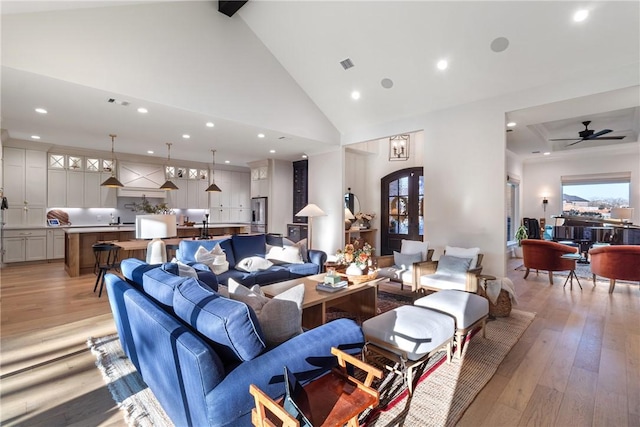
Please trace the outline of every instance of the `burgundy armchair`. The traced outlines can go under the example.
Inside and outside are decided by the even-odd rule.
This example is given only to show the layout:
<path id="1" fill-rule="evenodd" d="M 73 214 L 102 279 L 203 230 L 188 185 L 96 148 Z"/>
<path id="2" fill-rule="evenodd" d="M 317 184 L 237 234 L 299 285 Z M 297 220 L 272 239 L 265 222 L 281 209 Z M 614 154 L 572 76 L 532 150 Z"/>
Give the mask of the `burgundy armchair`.
<path id="1" fill-rule="evenodd" d="M 609 293 L 613 293 L 616 279 L 635 281 L 640 281 L 640 246 L 634 245 L 613 245 L 593 248 L 589 250 L 594 287 L 596 283 L 596 275 L 610 279 Z"/>
<path id="2" fill-rule="evenodd" d="M 531 269 L 548 271 L 549 279 L 549 283 L 553 285 L 553 271 L 567 271 L 575 269 L 575 260 L 561 258 L 562 255 L 571 253 L 576 254 L 577 248 L 550 241 L 534 239 L 526 239 L 521 241 L 523 252 L 524 265 L 526 269 L 524 279 L 527 278 Z"/>

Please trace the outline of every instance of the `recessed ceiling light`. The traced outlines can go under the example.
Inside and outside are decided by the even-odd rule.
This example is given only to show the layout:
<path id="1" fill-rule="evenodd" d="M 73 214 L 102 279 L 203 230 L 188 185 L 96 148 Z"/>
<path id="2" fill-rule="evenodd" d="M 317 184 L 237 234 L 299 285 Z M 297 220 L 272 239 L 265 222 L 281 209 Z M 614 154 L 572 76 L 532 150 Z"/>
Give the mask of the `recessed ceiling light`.
<path id="1" fill-rule="evenodd" d="M 148 113 L 148 110 L 145 108 L 141 107 L 137 109 L 138 112 L 143 114 Z"/>
<path id="2" fill-rule="evenodd" d="M 211 128 L 215 126 L 213 122 L 208 122 L 207 121 L 206 126 Z"/>
<path id="3" fill-rule="evenodd" d="M 42 108 L 35 108 L 35 111 L 38 113 L 42 114 L 46 114 L 49 112 L 46 109 Z"/>
<path id="4" fill-rule="evenodd" d="M 274 153 L 276 153 L 276 150 L 272 149 L 269 151 L 269 152 L 273 154 Z"/>
<path id="5" fill-rule="evenodd" d="M 547 156 L 551 154 L 550 152 L 544 152 L 543 155 Z"/>
<path id="6" fill-rule="evenodd" d="M 260 133 L 256 136 L 259 138 L 265 138 L 265 134 L 261 133 Z"/>
<path id="7" fill-rule="evenodd" d="M 39 140 L 41 137 L 37 135 L 32 135 L 31 138 L 37 140 Z"/>
<path id="8" fill-rule="evenodd" d="M 301 157 L 304 159 L 307 159 L 309 157 L 305 154 L 304 153 Z"/>
<path id="9" fill-rule="evenodd" d="M 508 48 L 509 44 L 509 40 L 507 38 L 503 37 L 498 37 L 492 41 L 490 47 L 493 52 L 499 53 L 504 51 Z"/>
<path id="10" fill-rule="evenodd" d="M 187 139 L 191 138 L 190 137 L 190 135 L 188 134 L 184 134 L 183 133 L 182 138 Z"/>
<path id="11" fill-rule="evenodd" d="M 443 60 L 438 61 L 437 66 L 438 69 L 440 70 L 444 70 L 448 68 L 448 61 L 443 59 Z"/>
<path id="12" fill-rule="evenodd" d="M 515 122 L 509 122 L 505 125 L 508 127 L 515 127 L 517 123 Z"/>
<path id="13" fill-rule="evenodd" d="M 225 160 L 224 163 L 226 164 L 230 164 L 230 161 L 229 160 Z"/>
<path id="14" fill-rule="evenodd" d="M 394 83 L 393 82 L 392 80 L 388 78 L 385 78 L 381 80 L 381 84 L 383 88 L 388 89 L 392 88 Z"/>
<path id="15" fill-rule="evenodd" d="M 359 91 L 353 91 L 351 94 L 352 99 L 356 100 L 360 99 L 361 95 Z"/>
<path id="16" fill-rule="evenodd" d="M 154 154 L 154 151 L 152 150 L 147 150 L 147 154 Z"/>
<path id="17" fill-rule="evenodd" d="M 573 16 L 573 20 L 576 22 L 580 22 L 585 21 L 589 14 L 589 11 L 585 9 L 581 9 L 576 12 L 575 13 Z"/>

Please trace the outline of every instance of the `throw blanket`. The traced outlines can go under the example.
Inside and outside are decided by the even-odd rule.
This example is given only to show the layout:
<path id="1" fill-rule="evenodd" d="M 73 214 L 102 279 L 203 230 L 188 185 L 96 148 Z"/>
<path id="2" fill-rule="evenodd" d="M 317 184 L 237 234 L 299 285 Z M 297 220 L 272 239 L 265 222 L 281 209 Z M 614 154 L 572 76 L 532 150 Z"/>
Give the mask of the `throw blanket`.
<path id="1" fill-rule="evenodd" d="M 495 280 L 488 280 L 486 283 L 486 287 L 485 291 L 488 298 L 495 305 L 501 290 L 505 290 L 509 294 L 512 304 L 517 305 L 517 299 L 516 290 L 514 284 L 509 278 L 505 277 L 503 278 L 499 278 Z M 484 285 L 483 281 L 480 281 L 483 286 Z"/>

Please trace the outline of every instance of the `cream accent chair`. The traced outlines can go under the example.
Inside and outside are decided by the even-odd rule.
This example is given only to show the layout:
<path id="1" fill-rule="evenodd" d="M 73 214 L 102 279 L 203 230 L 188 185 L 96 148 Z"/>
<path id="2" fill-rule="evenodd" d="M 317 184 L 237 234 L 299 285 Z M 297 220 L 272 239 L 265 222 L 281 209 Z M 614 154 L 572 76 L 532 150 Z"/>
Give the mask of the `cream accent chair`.
<path id="1" fill-rule="evenodd" d="M 402 240 L 400 252 L 393 255 L 386 255 L 377 257 L 376 260 L 378 268 L 378 277 L 385 277 L 393 282 L 400 283 L 400 289 L 403 290 L 404 285 L 410 286 L 413 292 L 417 291 L 417 286 L 414 277 L 415 266 L 420 263 L 431 260 L 435 250 L 428 248 L 429 242 Z"/>
<path id="2" fill-rule="evenodd" d="M 478 277 L 482 271 L 482 264 L 483 254 L 479 252 L 479 248 L 472 248 L 468 249 L 451 247 L 447 246 L 442 257 L 437 261 L 427 261 L 419 264 L 414 267 L 414 282 L 418 284 L 418 291 L 425 292 L 426 290 L 437 291 L 448 289 L 477 293 L 478 285 Z"/>

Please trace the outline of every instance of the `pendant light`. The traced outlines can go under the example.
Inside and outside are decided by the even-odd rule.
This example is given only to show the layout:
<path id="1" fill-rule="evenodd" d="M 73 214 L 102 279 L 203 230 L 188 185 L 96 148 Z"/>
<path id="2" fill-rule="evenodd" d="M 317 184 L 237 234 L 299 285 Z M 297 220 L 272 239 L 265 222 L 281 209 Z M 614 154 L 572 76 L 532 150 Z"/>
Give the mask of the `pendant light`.
<path id="1" fill-rule="evenodd" d="M 162 190 L 177 190 L 179 189 L 171 180 L 167 179 L 167 181 L 159 188 Z M 166 144 L 168 148 L 168 155 L 167 166 L 170 166 L 170 151 L 172 143 L 166 143 Z"/>
<path id="2" fill-rule="evenodd" d="M 212 154 L 212 160 L 213 158 L 212 165 L 212 181 L 211 185 L 204 191 L 211 192 L 221 192 L 221 190 L 215 183 L 215 154 L 216 150 L 211 150 Z"/>
<path id="3" fill-rule="evenodd" d="M 112 143 L 111 146 L 112 161 L 111 166 L 111 176 L 100 185 L 103 187 L 117 188 L 121 188 L 125 186 L 115 177 L 115 163 L 114 144 L 114 140 L 117 135 L 113 134 L 109 134 Z"/>

